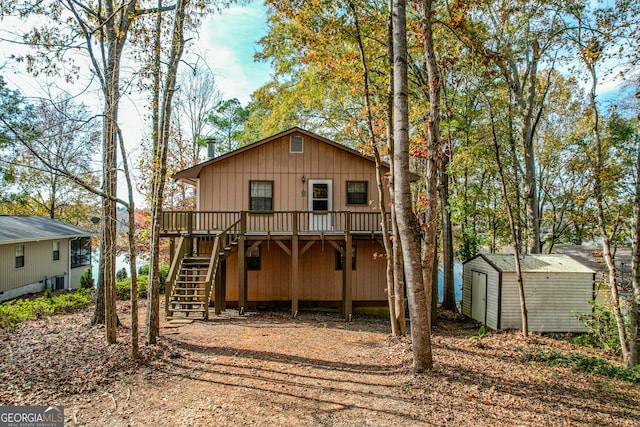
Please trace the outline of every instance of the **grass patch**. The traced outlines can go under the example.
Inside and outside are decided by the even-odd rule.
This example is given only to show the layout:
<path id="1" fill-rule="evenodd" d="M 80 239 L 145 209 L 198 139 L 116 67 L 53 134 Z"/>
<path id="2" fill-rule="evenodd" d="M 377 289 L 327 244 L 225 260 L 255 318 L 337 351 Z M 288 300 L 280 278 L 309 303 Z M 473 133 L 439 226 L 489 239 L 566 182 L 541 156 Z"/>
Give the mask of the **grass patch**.
<path id="1" fill-rule="evenodd" d="M 36 299 L 19 299 L 0 304 L 0 328 L 14 328 L 23 322 L 30 319 L 35 319 L 48 317 L 57 314 L 71 313 L 82 309 L 92 304 L 93 291 L 80 290 L 75 292 L 44 296 Z"/>
<path id="2" fill-rule="evenodd" d="M 637 384 L 640 384 L 640 364 L 634 368 L 627 368 L 611 364 L 606 360 L 594 357 L 589 357 L 580 353 L 570 352 L 566 354 L 556 350 L 536 350 L 532 353 L 527 351 L 524 353 L 526 361 L 541 362 L 551 365 L 565 365 L 570 366 L 573 370 L 592 373 Z"/>

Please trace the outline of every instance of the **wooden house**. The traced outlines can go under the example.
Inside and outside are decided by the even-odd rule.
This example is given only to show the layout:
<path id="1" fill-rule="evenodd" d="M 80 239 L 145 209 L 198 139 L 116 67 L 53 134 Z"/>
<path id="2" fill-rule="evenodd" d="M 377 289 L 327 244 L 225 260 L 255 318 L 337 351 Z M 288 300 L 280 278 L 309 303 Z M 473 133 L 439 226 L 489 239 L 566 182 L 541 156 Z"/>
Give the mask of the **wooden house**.
<path id="1" fill-rule="evenodd" d="M 591 302 L 594 298 L 594 270 L 565 255 L 526 255 L 521 257 L 521 264 L 528 317 L 529 330 L 536 332 L 585 332 L 587 327 L 577 318 L 576 313 L 588 314 L 592 312 Z M 463 263 L 463 280 L 462 313 L 495 330 L 508 329 L 522 329 L 522 324 L 519 291 L 514 258 L 513 254 L 481 254 Z"/>
<path id="2" fill-rule="evenodd" d="M 0 217 L 0 302 L 26 294 L 37 292 L 47 289 L 78 289 L 81 275 L 91 266 L 91 232 L 78 227 L 48 218 L 38 217 L 4 216 Z"/>
<path id="3" fill-rule="evenodd" d="M 173 177 L 196 187 L 197 211 L 163 212 L 162 236 L 171 238 L 172 261 L 166 295 L 166 313 L 168 317 L 181 313 L 208 316 L 208 306 L 213 305 L 217 314 L 228 306 L 237 306 L 240 311 L 263 306 L 288 306 L 294 315 L 303 307 L 340 307 L 347 320 L 351 315 L 353 306 L 377 306 L 386 304 L 385 258 L 382 243 L 382 219 L 379 208 L 375 161 L 354 150 L 299 128 L 293 128 L 177 173 Z"/>

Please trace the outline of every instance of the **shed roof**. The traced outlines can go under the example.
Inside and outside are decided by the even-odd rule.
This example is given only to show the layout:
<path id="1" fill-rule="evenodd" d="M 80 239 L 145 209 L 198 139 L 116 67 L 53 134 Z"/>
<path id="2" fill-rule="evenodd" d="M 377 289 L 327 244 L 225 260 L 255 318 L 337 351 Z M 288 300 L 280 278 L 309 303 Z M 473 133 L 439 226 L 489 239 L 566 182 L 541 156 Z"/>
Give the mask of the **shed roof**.
<path id="1" fill-rule="evenodd" d="M 75 226 L 52 219 L 44 217 L 37 217 L 15 216 L 0 215 L 0 244 L 4 244 L 52 239 L 59 238 L 69 238 L 91 236 L 93 232 Z"/>
<path id="2" fill-rule="evenodd" d="M 521 256 L 521 266 L 522 272 L 531 273 L 546 273 L 550 272 L 565 273 L 595 273 L 594 270 L 566 255 L 550 254 L 534 254 L 532 255 L 525 255 Z M 503 272 L 516 272 L 515 260 L 513 254 L 480 254 L 475 257 L 480 256 L 493 266 L 497 270 Z"/>

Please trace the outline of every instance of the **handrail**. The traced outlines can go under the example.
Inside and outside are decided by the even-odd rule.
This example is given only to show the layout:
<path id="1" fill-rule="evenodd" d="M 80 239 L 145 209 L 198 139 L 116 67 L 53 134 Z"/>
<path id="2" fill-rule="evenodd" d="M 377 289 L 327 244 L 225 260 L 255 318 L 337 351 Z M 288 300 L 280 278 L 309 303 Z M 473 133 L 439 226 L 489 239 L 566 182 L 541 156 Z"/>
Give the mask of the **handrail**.
<path id="1" fill-rule="evenodd" d="M 382 232 L 380 212 L 376 211 L 363 212 L 343 211 L 273 211 L 265 212 L 243 211 L 163 211 L 162 216 L 162 231 L 190 236 L 192 233 L 221 234 L 226 230 L 244 232 L 297 233 L 311 233 L 320 231 L 346 232 L 348 227 L 350 232 L 363 232 L 378 233 Z M 389 213 L 386 221 L 390 220 Z"/>
<path id="2" fill-rule="evenodd" d="M 205 319 L 209 319 L 209 302 L 211 299 L 211 293 L 213 288 L 212 284 L 216 277 L 219 264 L 219 260 L 220 252 L 230 245 L 237 241 L 239 233 L 237 232 L 241 220 L 239 219 L 215 237 L 214 243 L 213 245 L 207 272 L 205 286 L 205 294 L 206 298 L 205 303 Z M 237 231 L 235 233 L 229 233 L 233 230 Z"/>
<path id="3" fill-rule="evenodd" d="M 174 258 L 171 263 L 165 286 L 165 313 L 167 316 L 170 314 L 169 309 L 170 303 L 170 299 L 172 292 L 173 286 L 181 264 L 183 258 L 186 251 L 186 241 L 185 237 L 179 237 L 177 249 Z"/>

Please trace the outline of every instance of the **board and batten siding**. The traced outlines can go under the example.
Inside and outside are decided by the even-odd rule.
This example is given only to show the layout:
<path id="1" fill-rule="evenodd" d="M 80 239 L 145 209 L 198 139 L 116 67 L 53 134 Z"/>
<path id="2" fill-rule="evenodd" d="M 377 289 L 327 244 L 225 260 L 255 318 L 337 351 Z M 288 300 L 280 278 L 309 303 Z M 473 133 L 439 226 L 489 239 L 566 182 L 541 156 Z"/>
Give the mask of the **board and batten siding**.
<path id="1" fill-rule="evenodd" d="M 487 275 L 487 296 L 486 319 L 486 326 L 494 329 L 498 329 L 498 312 L 499 290 L 499 272 L 481 257 L 476 257 L 463 264 L 463 283 L 462 306 L 462 313 L 467 316 L 472 317 L 471 311 L 472 309 L 472 281 L 473 271 L 483 273 Z M 484 319 L 474 319 L 483 322 L 484 324 Z"/>
<path id="2" fill-rule="evenodd" d="M 285 135 L 266 144 L 260 144 L 230 157 L 203 167 L 200 173 L 198 189 L 199 199 L 198 209 L 204 211 L 232 211 L 249 210 L 249 181 L 273 181 L 273 211 L 308 211 L 308 179 L 330 179 L 333 184 L 333 210 L 349 210 L 355 212 L 369 212 L 378 210 L 375 167 L 372 162 L 309 136 L 294 133 Z M 368 181 L 368 199 L 371 203 L 364 205 L 346 205 L 346 181 Z M 290 136 L 304 136 L 304 153 L 290 153 Z M 301 182 L 304 175 L 305 183 Z M 388 193 L 385 198 L 389 200 Z"/>
<path id="3" fill-rule="evenodd" d="M 49 278 L 57 276 L 63 276 L 69 272 L 69 239 L 53 239 L 51 240 L 36 241 L 21 243 L 13 243 L 0 245 L 0 292 L 4 292 L 43 281 L 43 289 L 45 277 Z M 15 247 L 18 245 L 24 245 L 24 267 L 19 268 L 15 268 Z M 59 260 L 53 262 L 53 241 L 60 241 L 59 249 L 60 253 Z"/>
<path id="4" fill-rule="evenodd" d="M 342 301 L 342 270 L 335 270 L 335 248 L 327 242 L 315 242 L 300 259 L 300 287 L 298 291 L 299 301 Z M 247 290 L 248 300 L 252 302 L 283 301 L 291 301 L 291 258 L 274 242 L 265 241 L 261 245 L 261 269 L 247 272 Z M 352 301 L 385 301 L 387 297 L 385 290 L 386 282 L 384 257 L 374 257 L 383 250 L 377 241 L 371 240 L 353 241 L 356 248 L 356 269 L 352 271 Z M 226 301 L 238 301 L 238 281 L 237 254 L 232 254 L 227 260 L 226 285 Z"/>
<path id="5" fill-rule="evenodd" d="M 587 328 L 577 317 L 575 312 L 586 314 L 591 313 L 592 285 L 593 273 L 564 273 L 554 272 L 552 273 L 523 273 L 523 279 L 528 317 L 529 330 L 537 332 L 586 332 Z M 503 300 L 501 329 L 521 329 L 522 323 L 517 277 L 515 273 L 504 272 L 503 277 L 502 296 Z"/>

